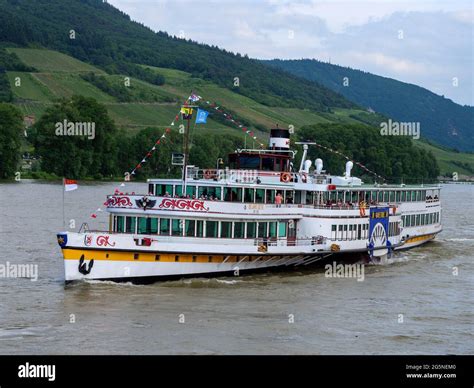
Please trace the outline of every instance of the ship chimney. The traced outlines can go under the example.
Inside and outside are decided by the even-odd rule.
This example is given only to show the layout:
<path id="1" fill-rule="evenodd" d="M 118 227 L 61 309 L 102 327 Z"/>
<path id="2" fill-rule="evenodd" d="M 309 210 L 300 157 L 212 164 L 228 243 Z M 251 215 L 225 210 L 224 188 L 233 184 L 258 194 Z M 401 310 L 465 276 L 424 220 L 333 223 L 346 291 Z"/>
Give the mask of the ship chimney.
<path id="1" fill-rule="evenodd" d="M 288 129 L 281 129 L 277 127 L 278 128 L 271 129 L 269 144 L 270 149 L 279 150 L 287 150 L 289 149 L 290 141 L 290 133 Z"/>

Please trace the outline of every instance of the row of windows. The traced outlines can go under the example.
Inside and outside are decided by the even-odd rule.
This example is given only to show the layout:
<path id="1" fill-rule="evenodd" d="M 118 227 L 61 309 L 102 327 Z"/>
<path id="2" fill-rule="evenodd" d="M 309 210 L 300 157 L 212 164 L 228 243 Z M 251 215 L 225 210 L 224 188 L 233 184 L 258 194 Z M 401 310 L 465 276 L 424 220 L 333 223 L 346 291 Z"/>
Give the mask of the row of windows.
<path id="1" fill-rule="evenodd" d="M 402 220 L 404 227 L 410 227 L 428 225 L 438 223 L 440 222 L 440 213 L 438 212 L 434 212 L 436 213 L 431 213 L 414 215 L 410 215 L 402 216 Z"/>
<path id="2" fill-rule="evenodd" d="M 383 203 L 430 201 L 439 199 L 439 190 L 435 189 L 421 190 L 350 190 L 320 191 L 314 192 L 294 190 L 256 189 L 252 188 L 230 187 L 222 187 L 187 185 L 186 191 L 183 195 L 183 185 L 159 184 L 150 184 L 149 189 L 150 193 L 158 196 L 164 196 L 198 198 L 236 202 L 261 203 L 274 203 L 276 194 L 279 193 L 283 196 L 283 203 L 308 204 L 323 205 L 329 202 L 358 203 L 361 201 Z"/>
<path id="3" fill-rule="evenodd" d="M 345 202 L 357 203 L 361 201 L 381 203 L 388 203 L 411 202 L 423 201 L 435 199 L 439 199 L 439 190 L 394 190 L 386 191 L 388 190 L 372 191 L 348 191 L 336 190 L 338 191 L 326 192 L 323 193 L 323 202 L 329 201 L 340 202 L 347 203 Z"/>
<path id="4" fill-rule="evenodd" d="M 345 225 L 339 224 L 341 225 L 332 225 L 331 234 L 331 240 L 361 240 L 367 239 L 368 229 L 368 224 L 348 224 L 350 225 L 344 224 Z"/>
<path id="5" fill-rule="evenodd" d="M 388 235 L 389 237 L 393 236 L 397 236 L 400 235 L 400 227 L 399 222 L 390 222 L 389 225 Z"/>
<path id="6" fill-rule="evenodd" d="M 113 230 L 118 233 L 147 234 L 155 234 L 167 236 L 174 236 L 228 238 L 266 238 L 287 237 L 287 228 L 291 228 L 293 224 L 286 221 L 256 222 L 241 222 L 179 219 L 125 216 L 114 216 Z"/>

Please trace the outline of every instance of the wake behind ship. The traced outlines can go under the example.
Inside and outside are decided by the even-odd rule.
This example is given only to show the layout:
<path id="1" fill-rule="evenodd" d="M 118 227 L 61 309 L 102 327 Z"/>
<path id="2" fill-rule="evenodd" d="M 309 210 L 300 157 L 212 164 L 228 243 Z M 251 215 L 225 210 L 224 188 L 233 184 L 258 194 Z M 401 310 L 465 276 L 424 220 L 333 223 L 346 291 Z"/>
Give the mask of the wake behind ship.
<path id="1" fill-rule="evenodd" d="M 240 149 L 229 155 L 229 166 L 222 169 L 203 169 L 187 164 L 188 150 L 185 148 L 182 179 L 149 179 L 141 194 L 115 193 L 107 198 L 106 203 L 109 214 L 109 231 L 89 230 L 85 223 L 78 232 L 62 232 L 57 235 L 64 259 L 66 282 L 84 279 L 123 281 L 146 283 L 162 279 L 196 276 L 238 275 L 243 273 L 281 268 L 291 269 L 329 260 L 344 260 L 348 257 L 363 256 L 370 258 L 389 256 L 393 251 L 412 248 L 432 240 L 441 230 L 440 186 L 367 185 L 351 174 L 352 162 L 347 162 L 344 176 L 335 176 L 324 171 L 322 159 L 316 159 L 314 163 L 306 158 L 309 144 L 303 144 L 303 153 L 299 169 L 293 165 L 296 152 L 290 149 L 290 132 L 286 129 L 276 128 L 271 130 L 268 149 Z M 189 125 L 189 110 L 186 117 Z"/>

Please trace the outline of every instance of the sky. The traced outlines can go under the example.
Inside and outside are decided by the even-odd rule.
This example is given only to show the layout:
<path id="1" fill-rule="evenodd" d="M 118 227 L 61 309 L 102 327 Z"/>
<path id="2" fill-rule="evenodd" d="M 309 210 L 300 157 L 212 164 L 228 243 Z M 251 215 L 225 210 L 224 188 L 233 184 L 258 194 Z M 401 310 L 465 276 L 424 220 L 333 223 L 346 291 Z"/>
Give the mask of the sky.
<path id="1" fill-rule="evenodd" d="M 165 31 L 170 34 L 203 43 L 216 45 L 229 51 L 236 52 L 260 59 L 292 59 L 311 58 L 357 69 L 419 85 L 463 105 L 474 105 L 473 75 L 474 71 L 474 0 L 452 0 L 438 1 L 418 0 L 406 1 L 374 0 L 365 1 L 347 0 L 320 1 L 316 0 L 147 0 L 106 0 L 111 4 L 128 14 L 134 20 L 140 22 L 156 31 Z"/>

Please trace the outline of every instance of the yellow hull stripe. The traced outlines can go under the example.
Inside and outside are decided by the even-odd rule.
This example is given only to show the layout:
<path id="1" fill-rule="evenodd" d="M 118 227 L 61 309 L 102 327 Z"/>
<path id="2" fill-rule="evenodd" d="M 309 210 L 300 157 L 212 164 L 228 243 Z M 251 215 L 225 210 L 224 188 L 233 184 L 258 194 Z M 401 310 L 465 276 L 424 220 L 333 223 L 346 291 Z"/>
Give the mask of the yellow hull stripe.
<path id="1" fill-rule="evenodd" d="M 410 238 L 405 241 L 405 243 L 411 243 L 423 241 L 432 239 L 436 236 L 434 234 L 430 234 L 428 235 L 418 236 Z"/>
<path id="2" fill-rule="evenodd" d="M 83 254 L 85 260 L 121 261 L 154 262 L 158 262 L 209 263 L 221 263 L 225 260 L 226 262 L 235 263 L 239 262 L 246 257 L 242 262 L 255 261 L 259 256 L 255 255 L 251 256 L 241 255 L 243 256 L 227 255 L 202 255 L 176 254 L 153 252 L 128 252 L 120 251 L 69 249 L 66 248 L 62 250 L 64 259 L 67 260 L 79 260 Z"/>

